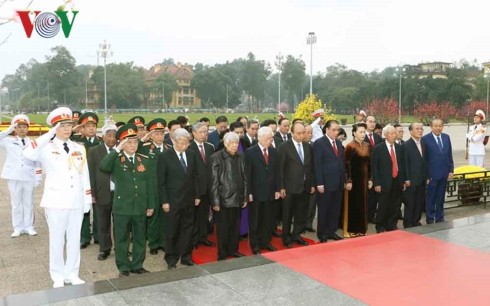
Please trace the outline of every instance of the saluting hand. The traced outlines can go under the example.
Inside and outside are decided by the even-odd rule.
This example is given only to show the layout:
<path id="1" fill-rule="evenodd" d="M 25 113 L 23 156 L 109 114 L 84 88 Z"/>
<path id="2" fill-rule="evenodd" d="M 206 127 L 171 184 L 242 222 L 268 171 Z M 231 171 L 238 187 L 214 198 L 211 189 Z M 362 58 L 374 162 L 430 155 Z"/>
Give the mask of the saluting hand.
<path id="1" fill-rule="evenodd" d="M 153 130 L 144 135 L 141 139 L 142 142 L 145 142 L 149 140 L 155 131 L 156 130 Z"/>
<path id="2" fill-rule="evenodd" d="M 128 140 L 128 138 L 126 138 L 121 141 L 119 143 L 116 148 L 119 151 L 121 151 Z"/>
<path id="3" fill-rule="evenodd" d="M 61 125 L 61 124 L 59 121 L 55 126 L 50 129 L 49 132 L 51 135 L 55 135 L 57 130 Z"/>
<path id="4" fill-rule="evenodd" d="M 12 133 L 17 126 L 18 123 L 17 122 L 13 124 L 9 126 L 9 127 L 5 132 L 8 134 Z"/>
<path id="5" fill-rule="evenodd" d="M 83 124 L 79 124 L 77 125 L 72 128 L 72 132 L 74 133 L 78 133 L 83 126 Z"/>

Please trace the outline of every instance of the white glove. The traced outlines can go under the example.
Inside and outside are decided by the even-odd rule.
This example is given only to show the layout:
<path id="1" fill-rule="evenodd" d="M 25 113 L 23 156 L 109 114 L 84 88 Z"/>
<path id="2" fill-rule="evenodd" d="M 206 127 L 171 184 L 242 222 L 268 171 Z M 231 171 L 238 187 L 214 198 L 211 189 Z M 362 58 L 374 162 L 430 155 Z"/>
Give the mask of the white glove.
<path id="1" fill-rule="evenodd" d="M 8 129 L 5 130 L 5 133 L 8 134 L 12 133 L 17 126 L 17 123 L 13 123 L 15 124 L 10 125 Z"/>
<path id="2" fill-rule="evenodd" d="M 58 128 L 59 128 L 61 124 L 59 121 L 55 126 L 51 128 L 48 132 L 51 136 L 54 136 L 55 135 Z"/>

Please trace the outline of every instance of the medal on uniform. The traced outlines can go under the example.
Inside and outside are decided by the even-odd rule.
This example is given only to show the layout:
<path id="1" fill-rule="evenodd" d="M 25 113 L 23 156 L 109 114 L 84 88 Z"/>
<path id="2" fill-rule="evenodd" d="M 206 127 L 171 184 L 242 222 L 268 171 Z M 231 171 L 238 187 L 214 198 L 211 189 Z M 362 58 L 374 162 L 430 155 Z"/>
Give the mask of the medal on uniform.
<path id="1" fill-rule="evenodd" d="M 80 173 L 81 173 L 85 164 L 86 160 L 84 157 L 82 152 L 78 151 L 75 151 L 69 155 L 70 170 L 72 166 L 73 167 Z"/>

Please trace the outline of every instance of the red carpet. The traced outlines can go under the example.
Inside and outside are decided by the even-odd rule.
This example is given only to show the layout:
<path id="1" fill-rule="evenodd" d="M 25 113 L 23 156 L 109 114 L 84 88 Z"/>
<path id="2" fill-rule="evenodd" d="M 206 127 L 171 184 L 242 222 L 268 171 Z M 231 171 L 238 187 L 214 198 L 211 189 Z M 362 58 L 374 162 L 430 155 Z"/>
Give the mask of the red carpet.
<path id="1" fill-rule="evenodd" d="M 442 241 L 402 231 L 386 233 L 332 243 L 318 244 L 312 246 L 264 254 L 265 257 L 275 261 L 293 270 L 308 276 L 371 305 L 490 305 L 490 290 L 487 283 L 490 278 L 490 254 L 484 253 Z"/>
<path id="2" fill-rule="evenodd" d="M 217 261 L 217 247 L 210 247 L 199 245 L 199 247 L 193 251 L 193 261 L 199 264 L 203 264 Z M 248 238 L 246 239 L 240 240 L 239 247 L 239 252 L 245 255 L 253 255 L 252 251 L 250 247 Z M 281 250 L 286 249 L 282 243 L 281 238 L 272 237 L 271 243 L 276 249 Z M 208 236 L 209 240 L 210 240 L 216 243 L 217 242 L 217 238 L 215 234 L 213 234 Z M 315 241 L 304 237 L 302 238 L 311 245 L 318 243 Z M 294 243 L 292 245 L 292 249 L 300 247 L 304 248 L 305 247 Z M 261 254 L 269 253 L 269 251 L 265 250 L 261 250 Z"/>

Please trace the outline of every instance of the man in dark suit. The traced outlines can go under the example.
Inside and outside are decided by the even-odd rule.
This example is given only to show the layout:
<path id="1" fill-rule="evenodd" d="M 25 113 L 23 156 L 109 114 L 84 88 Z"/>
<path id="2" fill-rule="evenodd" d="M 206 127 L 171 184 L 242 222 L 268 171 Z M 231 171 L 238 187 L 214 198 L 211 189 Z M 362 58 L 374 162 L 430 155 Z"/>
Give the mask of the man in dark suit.
<path id="1" fill-rule="evenodd" d="M 396 143 L 400 144 L 401 145 L 405 142 L 403 138 L 404 138 L 404 131 L 403 126 L 402 126 L 399 124 L 395 124 L 392 126 L 394 126 L 397 132 L 397 136 Z"/>
<path id="2" fill-rule="evenodd" d="M 374 116 L 366 116 L 366 127 L 367 125 L 365 140 L 363 140 L 370 145 L 372 149 L 378 144 L 382 142 L 382 137 L 376 133 L 374 133 L 376 126 L 376 120 Z M 378 202 L 378 193 L 375 192 L 373 188 L 368 190 L 368 222 L 375 223 L 375 218 Z"/>
<path id="3" fill-rule="evenodd" d="M 422 141 L 425 145 L 426 151 L 424 158 L 427 163 L 429 171 L 429 182 L 427 187 L 426 200 L 426 220 L 428 224 L 436 222 L 444 222 L 444 204 L 447 180 L 453 178 L 454 166 L 452 151 L 452 147 L 449 135 L 442 133 L 443 127 L 443 120 L 438 118 L 432 120 L 431 125 L 432 132 L 422 137 Z"/>
<path id="4" fill-rule="evenodd" d="M 248 121 L 248 126 L 247 126 L 245 135 L 243 138 L 243 142 L 245 146 L 245 148 L 248 148 L 258 143 L 257 137 L 257 133 L 259 128 L 259 124 L 257 120 L 252 120 Z"/>
<path id="5" fill-rule="evenodd" d="M 87 155 L 89 155 L 88 162 L 93 202 L 93 207 L 98 217 L 99 249 L 98 260 L 105 260 L 109 255 L 113 245 L 111 235 L 112 208 L 114 191 L 115 186 L 113 180 L 111 182 L 111 177 L 110 173 L 102 172 L 99 168 L 100 163 L 104 157 L 111 152 L 116 144 L 116 136 L 117 127 L 112 124 L 107 124 L 102 129 L 102 134 L 103 144 L 91 148 Z"/>
<path id="6" fill-rule="evenodd" d="M 383 130 L 386 141 L 376 146 L 372 151 L 372 167 L 373 183 L 375 191 L 379 194 L 379 204 L 376 216 L 376 230 L 378 233 L 388 231 L 396 230 L 399 210 L 401 205 L 401 197 L 405 182 L 405 174 L 404 157 L 402 147 L 395 143 L 397 136 L 396 128 L 388 124 Z"/>
<path id="7" fill-rule="evenodd" d="M 339 131 L 339 123 L 335 120 L 328 120 L 323 128 L 324 136 L 318 139 L 313 145 L 314 167 L 317 190 L 318 221 L 317 228 L 317 236 L 320 242 L 326 242 L 327 239 L 339 240 L 343 239 L 335 233 L 338 228 L 345 178 L 344 149 L 341 142 L 337 138 Z"/>
<path id="8" fill-rule="evenodd" d="M 173 134 L 176 129 L 181 128 L 181 126 L 179 122 L 175 120 L 171 120 L 168 124 L 168 128 L 169 132 L 166 136 L 169 136 L 165 138 L 164 143 L 169 146 L 172 146 L 173 148 Z"/>
<path id="9" fill-rule="evenodd" d="M 166 238 L 165 257 L 169 269 L 175 268 L 178 261 L 183 265 L 191 266 L 195 264 L 192 260 L 192 240 L 195 206 L 200 204 L 199 196 L 198 163 L 196 154 L 192 151 L 188 150 L 190 134 L 184 128 L 177 128 L 173 134 L 173 139 L 174 147 L 162 155 L 158 162 L 158 190 L 160 194 L 160 200 L 162 204 L 162 208 L 167 215 L 168 227 Z"/>
<path id="10" fill-rule="evenodd" d="M 290 123 L 288 119 L 284 117 L 282 117 L 278 122 L 278 130 L 275 134 L 274 136 L 274 140 L 276 147 L 276 148 L 282 143 L 290 139 L 291 139 L 291 133 L 289 132 L 290 128 Z"/>
<path id="11" fill-rule="evenodd" d="M 227 117 L 223 116 L 220 116 L 216 118 L 216 127 L 214 131 L 210 133 L 209 133 L 207 141 L 213 145 L 216 150 L 219 146 L 221 141 L 220 136 L 220 134 L 226 130 L 228 126 L 228 121 Z"/>
<path id="12" fill-rule="evenodd" d="M 293 125 L 291 139 L 281 144 L 278 148 L 278 155 L 279 163 L 278 167 L 279 181 L 283 209 L 282 214 L 282 236 L 283 244 L 287 247 L 291 247 L 291 243 L 294 242 L 303 245 L 309 244 L 301 238 L 300 233 L 305 229 L 306 218 L 308 207 L 308 195 L 314 193 L 313 164 L 313 154 L 310 145 L 304 142 L 305 128 L 303 124 L 298 122 Z M 291 233 L 293 218 L 294 220 L 294 226 Z"/>
<path id="13" fill-rule="evenodd" d="M 190 142 L 189 150 L 194 152 L 197 157 L 199 177 L 199 194 L 200 202 L 199 206 L 195 207 L 194 229 L 193 238 L 193 245 L 197 247 L 198 243 L 207 246 L 213 246 L 216 244 L 207 238 L 210 208 L 209 188 L 210 186 L 208 177 L 211 170 L 209 161 L 214 151 L 213 145 L 207 142 L 208 128 L 204 123 L 198 122 L 192 126 L 193 141 Z"/>
<path id="14" fill-rule="evenodd" d="M 428 170 L 427 165 L 424 159 L 425 145 L 420 141 L 423 134 L 423 127 L 422 123 L 411 123 L 409 126 L 409 131 L 411 135 L 410 139 L 403 143 L 404 159 L 406 171 L 406 180 L 405 182 L 406 188 L 402 196 L 405 207 L 404 208 L 404 219 L 403 223 L 405 228 L 421 225 L 420 221 L 423 209 L 425 198 L 426 183 L 428 178 Z"/>
<path id="15" fill-rule="evenodd" d="M 272 235 L 272 231 L 276 229 L 274 215 L 274 200 L 279 199 L 280 194 L 277 179 L 277 152 L 271 145 L 273 134 L 271 129 L 267 127 L 263 127 L 258 130 L 258 144 L 251 147 L 246 151 L 246 173 L 249 184 L 249 188 L 248 192 L 249 198 L 249 237 L 250 245 L 254 254 L 260 254 L 260 249 L 265 249 L 271 251 L 277 250 L 270 243 Z"/>

